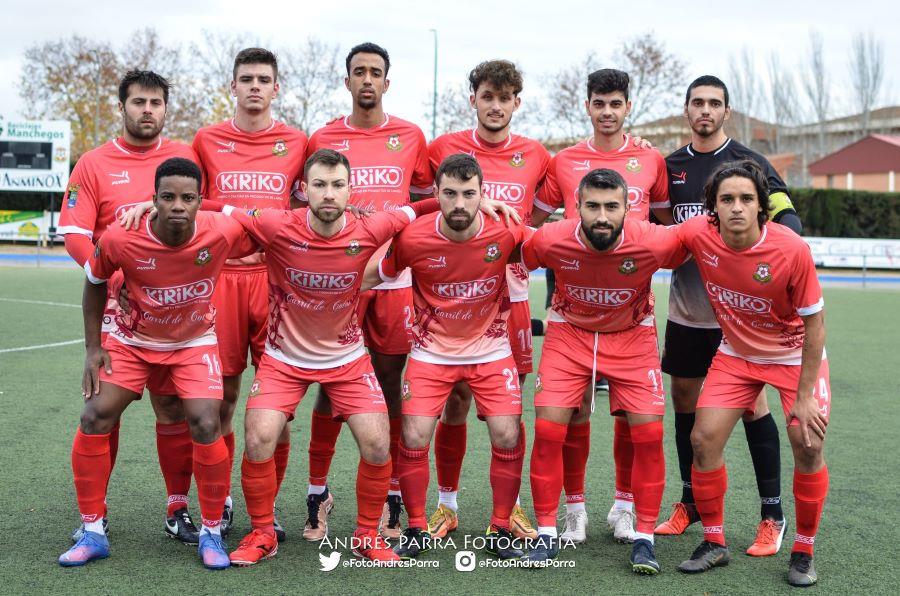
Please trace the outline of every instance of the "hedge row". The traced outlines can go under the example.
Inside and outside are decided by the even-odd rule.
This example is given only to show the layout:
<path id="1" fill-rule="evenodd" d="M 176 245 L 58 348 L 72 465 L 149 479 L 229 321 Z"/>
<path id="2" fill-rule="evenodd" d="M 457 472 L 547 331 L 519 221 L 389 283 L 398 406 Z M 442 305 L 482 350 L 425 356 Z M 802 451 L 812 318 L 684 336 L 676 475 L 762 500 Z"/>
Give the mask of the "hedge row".
<path id="1" fill-rule="evenodd" d="M 900 193 L 880 193 L 826 189 L 794 188 L 789 191 L 790 195 L 804 226 L 804 235 L 813 236 L 863 238 L 887 238 L 900 239 Z M 47 209 L 50 203 L 48 193 L 20 193 L 0 192 L 0 209 L 39 211 Z M 54 193 L 54 207 L 59 210 L 62 197 L 62 193 Z"/>

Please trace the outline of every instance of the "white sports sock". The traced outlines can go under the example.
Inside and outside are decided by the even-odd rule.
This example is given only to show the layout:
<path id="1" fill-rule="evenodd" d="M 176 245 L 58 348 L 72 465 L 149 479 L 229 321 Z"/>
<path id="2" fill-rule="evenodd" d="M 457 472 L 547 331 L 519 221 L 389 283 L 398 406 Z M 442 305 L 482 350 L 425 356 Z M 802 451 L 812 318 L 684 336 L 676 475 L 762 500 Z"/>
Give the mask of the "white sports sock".
<path id="1" fill-rule="evenodd" d="M 646 533 L 635 532 L 634 537 L 635 540 L 642 539 L 648 540 L 652 545 L 654 542 L 654 535 L 652 534 L 644 534 Z"/>
<path id="2" fill-rule="evenodd" d="M 326 489 L 326 485 L 314 485 L 310 484 L 308 487 L 308 495 L 315 494 L 319 495 L 324 493 Z"/>
<path id="3" fill-rule="evenodd" d="M 634 511 L 634 502 L 632 501 L 623 500 L 619 499 L 615 499 L 614 504 L 614 509 L 620 509 L 630 511 Z"/>
<path id="4" fill-rule="evenodd" d="M 542 526 L 538 526 L 537 530 L 539 535 L 547 535 L 553 538 L 557 538 L 558 536 L 557 530 L 556 526 L 548 527 Z"/>
<path id="5" fill-rule="evenodd" d="M 388 496 L 402 496 L 402 495 L 401 491 L 397 490 L 389 490 L 388 492 Z"/>
<path id="6" fill-rule="evenodd" d="M 232 498 L 229 494 L 225 499 L 225 501 L 224 505 L 227 507 L 233 507 L 233 502 Z"/>
<path id="7" fill-rule="evenodd" d="M 446 492 L 442 491 L 439 491 L 439 505 L 442 504 L 456 512 L 458 509 L 457 497 L 458 493 L 457 491 L 450 491 Z"/>
<path id="8" fill-rule="evenodd" d="M 85 531 L 97 533 L 102 535 L 104 534 L 103 527 L 102 519 L 98 519 L 97 521 L 84 523 Z"/>
<path id="9" fill-rule="evenodd" d="M 213 527 L 203 524 L 202 526 L 202 530 L 200 531 L 206 531 L 212 534 L 221 536 L 221 532 L 220 525 L 217 525 Z"/>
<path id="10" fill-rule="evenodd" d="M 567 513 L 573 513 L 577 511 L 585 511 L 585 505 L 584 501 L 579 503 L 566 503 L 566 509 Z"/>

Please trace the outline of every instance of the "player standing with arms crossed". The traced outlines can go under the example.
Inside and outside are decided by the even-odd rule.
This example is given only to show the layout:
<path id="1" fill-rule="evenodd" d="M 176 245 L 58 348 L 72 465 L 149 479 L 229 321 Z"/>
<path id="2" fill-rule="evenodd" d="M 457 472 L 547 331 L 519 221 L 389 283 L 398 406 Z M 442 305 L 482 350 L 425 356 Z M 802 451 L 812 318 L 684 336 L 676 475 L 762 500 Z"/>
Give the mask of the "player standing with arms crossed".
<path id="1" fill-rule="evenodd" d="M 346 58 L 347 76 L 344 83 L 354 101 L 350 116 L 337 119 L 314 133 L 310 140 L 307 155 L 324 148 L 334 150 L 346 156 L 352 165 L 350 204 L 377 212 L 395 210 L 410 204 L 410 193 L 431 194 L 432 178 L 424 135 L 416 125 L 384 112 L 382 100 L 389 87 L 390 57 L 385 49 L 373 43 L 363 43 L 352 48 Z M 360 322 L 375 372 L 387 402 L 390 422 L 391 456 L 396 470 L 398 444 L 401 426 L 400 390 L 401 376 L 410 348 L 409 326 L 412 316 L 412 298 L 409 273 L 405 272 L 394 281 L 381 284 L 360 298 Z M 303 537 L 312 541 L 320 540 L 327 534 L 327 517 L 335 501 L 327 486 L 327 477 L 341 425 L 332 418 L 326 391 L 320 390 L 312 417 L 309 456 L 308 518 Z M 398 479 L 394 476 L 378 529 L 385 538 L 398 538 L 400 534 L 401 497 Z"/>
<path id="2" fill-rule="evenodd" d="M 623 132 L 623 128 L 632 106 L 629 96 L 629 77 L 627 73 L 613 69 L 601 69 L 588 75 L 585 107 L 593 127 L 593 137 L 559 152 L 551 161 L 545 182 L 536 201 L 532 222 L 537 226 L 559 207 L 564 207 L 566 218 L 578 218 L 578 191 L 581 180 L 586 173 L 597 168 L 609 168 L 619 173 L 628 184 L 628 219 L 647 221 L 651 210 L 662 223 L 670 223 L 665 161 L 659 151 Z M 578 543 L 586 541 L 587 517 L 584 494 L 586 465 L 590 449 L 590 411 L 588 407 L 593 401 L 594 387 L 589 386 L 582 405 L 569 422 L 563 457 L 567 515 L 563 539 Z M 631 479 L 634 448 L 625 418 L 617 415 L 614 430 L 613 452 L 615 464 L 615 500 L 607 516 L 607 522 L 618 540 L 631 542 L 634 536 L 635 512 Z"/>
<path id="3" fill-rule="evenodd" d="M 534 196 L 543 181 L 550 158 L 546 149 L 537 141 L 511 133 L 511 119 L 521 104 L 522 76 L 513 63 L 503 60 L 491 60 L 479 64 L 469 73 L 470 103 L 477 115 L 477 128 L 443 135 L 429 144 L 429 155 L 432 168 L 436 170 L 444 159 L 455 153 L 465 153 L 475 157 L 484 174 L 483 196 L 504 202 L 516 210 L 524 223 L 530 223 Z M 443 537 L 458 526 L 457 497 L 462 464 L 466 451 L 467 426 L 466 419 L 472 400 L 471 389 L 463 385 L 454 389 L 438 423 L 434 438 L 439 498 L 438 508 L 429 519 L 429 531 L 436 537 Z M 510 315 L 508 321 L 509 338 L 521 386 L 527 374 L 533 371 L 532 341 L 527 270 L 519 263 L 509 263 L 506 277 L 510 300 Z M 536 538 L 537 534 L 518 502 L 510 520 L 511 532 L 518 538 Z"/>
<path id="4" fill-rule="evenodd" d="M 279 91 L 277 59 L 272 52 L 261 48 L 246 48 L 235 57 L 231 89 L 236 105 L 234 118 L 199 130 L 192 142 L 206 177 L 208 199 L 241 209 L 266 208 L 287 209 L 293 184 L 299 179 L 305 155 L 307 139 L 304 133 L 272 118 L 272 103 Z M 258 366 L 264 348 L 268 302 L 268 286 L 266 268 L 262 254 L 228 262 L 213 300 L 219 323 L 219 342 L 224 380 L 224 402 L 222 408 L 222 430 L 233 462 L 235 447 L 235 440 L 231 422 L 240 390 L 241 374 L 246 369 L 248 349 L 254 366 Z M 285 426 L 276 448 L 275 459 L 279 485 L 285 474 L 290 451 L 289 426 Z M 226 500 L 223 529 L 226 534 L 231 527 L 233 512 L 231 495 Z M 284 540 L 284 532 L 276 522 L 279 538 Z"/>
<path id="5" fill-rule="evenodd" d="M 722 334 L 699 275 L 697 262 L 691 259 L 673 272 L 662 362 L 662 370 L 671 376 L 677 452 L 683 489 L 681 501 L 675 504 L 670 518 L 655 529 L 658 535 L 675 535 L 683 533 L 690 524 L 699 520 L 694 504 L 690 468 L 693 457 L 690 440 L 697 402 L 704 379 L 721 340 Z M 786 193 L 786 185 L 766 158 L 725 135 L 724 124 L 731 115 L 727 86 L 717 77 L 706 75 L 692 81 L 686 93 L 684 111 L 691 129 L 691 142 L 666 158 L 673 219 L 679 224 L 705 213 L 703 189 L 711 174 L 721 164 L 743 159 L 754 160 L 765 173 L 769 185 L 770 220 L 784 224 L 800 234 L 801 224 Z M 753 556 L 769 556 L 778 553 L 786 527 L 781 504 L 780 450 L 778 428 L 769 410 L 765 391 L 761 391 L 754 413 L 745 414 L 743 421 L 761 502 L 761 517 L 756 538 L 746 553 Z"/>
<path id="6" fill-rule="evenodd" d="M 680 239 L 694 256 L 704 287 L 724 335 L 699 396 L 692 434 L 693 460 L 691 477 L 697 509 L 703 525 L 704 541 L 678 569 L 695 574 L 730 562 L 723 527 L 727 474 L 724 462 L 724 447 L 738 419 L 754 411 L 760 391 L 768 384 L 779 390 L 795 464 L 793 484 L 797 530 L 791 554 L 788 584 L 805 587 L 818 582 L 813 560 L 813 547 L 830 481 L 822 450 L 831 404 L 828 363 L 825 357 L 824 302 L 810 250 L 802 238 L 784 226 L 767 221 L 771 208 L 765 174 L 754 160 L 723 164 L 714 172 L 705 189 L 706 218 L 694 217 L 677 228 Z"/>
<path id="7" fill-rule="evenodd" d="M 105 231 L 127 208 L 152 197 L 157 166 L 169 158 L 180 157 L 196 161 L 196 156 L 189 146 L 162 137 L 169 96 L 169 82 L 153 71 L 128 71 L 119 84 L 119 110 L 123 120 L 122 136 L 84 154 L 74 167 L 65 197 L 57 233 L 65 236 L 66 251 L 82 268 Z M 198 532 L 187 509 L 193 463 L 190 429 L 174 387 L 163 370 L 152 374 L 147 384 L 156 419 L 156 441 L 159 460 L 168 495 L 165 533 L 187 544 L 197 544 Z M 116 273 L 111 279 L 103 321 L 103 338 L 113 329 L 121 277 Z M 119 425 L 110 430 L 110 470 L 115 466 L 118 447 Z M 77 543 L 83 531 L 83 524 L 73 534 L 72 539 Z M 104 532 L 108 526 L 104 513 Z"/>
<path id="8" fill-rule="evenodd" d="M 243 256 L 257 250 L 238 224 L 219 214 L 197 213 L 200 206 L 201 171 L 193 161 L 174 157 L 162 163 L 156 170 L 154 204 L 159 214 L 153 219 L 146 215 L 136 232 L 126 232 L 117 222 L 108 228 L 85 265 L 86 277 L 83 305 L 87 352 L 82 385 L 85 403 L 72 448 L 72 465 L 79 508 L 85 527 L 80 540 L 58 559 L 61 566 L 78 566 L 109 556 L 109 543 L 101 525 L 111 468 L 111 433 L 127 406 L 138 398 L 156 370 L 168 375 L 182 401 L 192 436 L 193 471 L 197 484 L 203 526 L 199 536 L 199 553 L 205 567 L 220 570 L 230 565 L 220 532 L 221 514 L 229 484 L 231 468 L 228 451 L 220 431 L 219 409 L 222 401 L 222 377 L 218 357 L 214 310 L 210 297 L 227 258 Z M 100 346 L 101 326 L 107 294 L 106 281 L 121 268 L 129 297 L 129 310 L 117 305 L 114 327 L 104 345 Z"/>

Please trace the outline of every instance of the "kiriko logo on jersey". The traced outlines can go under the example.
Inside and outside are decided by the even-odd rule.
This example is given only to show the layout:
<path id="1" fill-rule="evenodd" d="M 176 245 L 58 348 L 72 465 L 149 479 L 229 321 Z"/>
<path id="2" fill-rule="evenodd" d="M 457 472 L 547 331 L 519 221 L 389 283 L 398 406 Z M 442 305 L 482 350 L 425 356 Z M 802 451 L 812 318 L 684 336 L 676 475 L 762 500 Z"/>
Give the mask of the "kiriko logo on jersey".
<path id="1" fill-rule="evenodd" d="M 290 268 L 286 269 L 288 283 L 298 288 L 324 291 L 341 292 L 351 288 L 358 277 L 356 272 L 342 273 L 325 273 L 311 272 Z"/>
<path id="2" fill-rule="evenodd" d="M 758 314 L 768 314 L 771 310 L 772 304 L 771 300 L 757 297 L 726 289 L 711 282 L 707 282 L 706 287 L 707 291 L 711 298 L 723 305 L 734 309 L 740 311 Z"/>
<path id="3" fill-rule="evenodd" d="M 626 304 L 636 295 L 636 290 L 628 288 L 620 289 L 612 289 L 585 287 L 566 285 L 566 295 L 577 302 L 584 304 L 593 306 L 616 307 Z"/>
<path id="4" fill-rule="evenodd" d="M 251 192 L 274 195 L 281 195 L 287 187 L 287 180 L 285 174 L 268 172 L 221 172 L 216 178 L 216 185 L 219 191 L 223 193 Z"/>
<path id="5" fill-rule="evenodd" d="M 525 186 L 519 183 L 501 182 L 494 182 L 484 181 L 482 188 L 483 195 L 488 199 L 517 204 L 522 202 L 525 197 Z"/>
<path id="6" fill-rule="evenodd" d="M 440 297 L 461 300 L 476 300 L 490 296 L 497 290 L 499 283 L 499 276 L 493 276 L 489 278 L 464 282 L 448 283 L 439 283 L 433 284 L 432 288 L 435 294 Z"/>
<path id="7" fill-rule="evenodd" d="M 197 282 L 173 287 L 164 288 L 142 287 L 149 300 L 159 306 L 171 306 L 185 304 L 200 299 L 211 297 L 214 287 L 213 279 L 204 279 Z"/>
<path id="8" fill-rule="evenodd" d="M 369 189 L 391 189 L 400 188 L 403 180 L 403 172 L 400 167 L 392 166 L 372 166 L 368 167 L 363 167 L 351 168 L 351 186 L 354 190 Z"/>

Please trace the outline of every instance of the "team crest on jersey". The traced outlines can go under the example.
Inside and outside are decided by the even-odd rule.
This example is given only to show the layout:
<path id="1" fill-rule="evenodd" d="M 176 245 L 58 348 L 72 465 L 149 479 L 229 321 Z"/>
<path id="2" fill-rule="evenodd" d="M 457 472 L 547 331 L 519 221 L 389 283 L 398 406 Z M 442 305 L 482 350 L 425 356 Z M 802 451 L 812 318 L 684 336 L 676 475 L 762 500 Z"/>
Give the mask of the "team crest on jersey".
<path id="1" fill-rule="evenodd" d="M 405 379 L 402 384 L 401 391 L 401 398 L 403 401 L 407 401 L 412 398 L 412 396 L 409 382 Z"/>
<path id="2" fill-rule="evenodd" d="M 495 242 L 488 245 L 486 249 L 486 253 L 483 261 L 490 263 L 495 261 L 499 259 L 502 255 L 499 244 Z"/>
<path id="3" fill-rule="evenodd" d="M 361 253 L 361 247 L 358 240 L 351 240 L 345 250 L 345 254 L 349 256 L 355 256 Z"/>
<path id="4" fill-rule="evenodd" d="M 642 167 L 637 157 L 632 157 L 627 161 L 626 166 L 626 170 L 630 172 L 635 173 L 641 171 Z"/>
<path id="5" fill-rule="evenodd" d="M 255 397 L 259 394 L 261 389 L 260 385 L 260 381 L 255 379 L 250 387 L 249 393 L 249 397 L 251 398 Z"/>
<path id="6" fill-rule="evenodd" d="M 540 374 L 537 374 L 535 378 L 535 393 L 539 393 L 543 390 L 542 379 Z"/>
<path id="7" fill-rule="evenodd" d="M 622 262 L 618 269 L 620 273 L 627 275 L 631 274 L 637 271 L 637 266 L 633 257 L 625 257 Z"/>
<path id="8" fill-rule="evenodd" d="M 280 157 L 288 155 L 288 149 L 286 141 L 282 139 L 277 139 L 274 144 L 272 150 L 273 155 Z"/>
<path id="9" fill-rule="evenodd" d="M 209 248 L 207 246 L 206 248 L 200 249 L 194 262 L 197 266 L 202 266 L 206 264 L 211 260 L 212 256 Z"/>
<path id="10" fill-rule="evenodd" d="M 772 278 L 771 267 L 768 263 L 762 262 L 757 264 L 757 268 L 753 275 L 754 280 L 760 283 L 768 283 Z"/>
<path id="11" fill-rule="evenodd" d="M 68 186 L 68 195 L 67 208 L 75 208 L 77 201 L 78 193 L 80 189 L 80 185 L 77 184 Z"/>
<path id="12" fill-rule="evenodd" d="M 515 152 L 512 157 L 508 162 L 510 166 L 515 167 L 521 167 L 525 165 L 525 160 L 522 152 Z"/>
<path id="13" fill-rule="evenodd" d="M 402 145 L 399 134 L 390 135 L 386 144 L 387 149 L 391 151 L 398 151 L 402 149 Z"/>

